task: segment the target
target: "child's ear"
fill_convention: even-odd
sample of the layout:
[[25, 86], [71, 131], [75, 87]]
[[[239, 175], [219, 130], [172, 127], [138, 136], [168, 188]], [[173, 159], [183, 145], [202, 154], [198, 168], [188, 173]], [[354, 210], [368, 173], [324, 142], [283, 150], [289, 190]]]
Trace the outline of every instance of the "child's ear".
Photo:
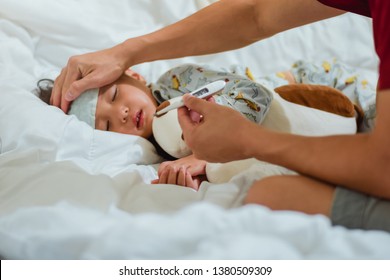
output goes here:
[[125, 75], [126, 75], [140, 81], [145, 84], [146, 84], [146, 81], [144, 77], [138, 73], [134, 71], [129, 68], [125, 71]]

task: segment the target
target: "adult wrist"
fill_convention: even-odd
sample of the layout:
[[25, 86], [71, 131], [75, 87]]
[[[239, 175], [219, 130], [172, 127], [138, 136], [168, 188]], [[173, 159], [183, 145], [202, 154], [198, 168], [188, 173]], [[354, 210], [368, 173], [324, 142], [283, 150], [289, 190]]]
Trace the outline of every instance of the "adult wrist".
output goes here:
[[253, 124], [253, 127], [249, 134], [251, 135], [248, 139], [247, 145], [243, 145], [244, 149], [245, 156], [248, 158], [255, 158], [264, 161], [268, 161], [272, 159], [275, 151], [275, 144], [278, 138], [278, 133], [274, 132], [262, 127], [257, 124]]
[[117, 53], [119, 57], [120, 61], [123, 61], [124, 69], [126, 69], [134, 65], [139, 64], [143, 62], [146, 62], [148, 56], [144, 54], [147, 45], [144, 41], [144, 40], [139, 37], [135, 38], [132, 38], [127, 40], [116, 46], [117, 50], [118, 50]]

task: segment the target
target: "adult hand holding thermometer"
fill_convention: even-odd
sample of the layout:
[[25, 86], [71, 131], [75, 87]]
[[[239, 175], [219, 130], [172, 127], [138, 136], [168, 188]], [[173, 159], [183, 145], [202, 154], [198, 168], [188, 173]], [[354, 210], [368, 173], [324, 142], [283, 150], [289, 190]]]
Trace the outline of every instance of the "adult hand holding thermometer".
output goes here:
[[[205, 99], [209, 97], [222, 91], [222, 90], [225, 86], [227, 82], [220, 80], [219, 81], [215, 81], [200, 88], [188, 94], [200, 98]], [[157, 110], [156, 114], [154, 115], [158, 117], [170, 111], [178, 108], [184, 106], [183, 98], [184, 97], [180, 96], [171, 99], [162, 103]]]

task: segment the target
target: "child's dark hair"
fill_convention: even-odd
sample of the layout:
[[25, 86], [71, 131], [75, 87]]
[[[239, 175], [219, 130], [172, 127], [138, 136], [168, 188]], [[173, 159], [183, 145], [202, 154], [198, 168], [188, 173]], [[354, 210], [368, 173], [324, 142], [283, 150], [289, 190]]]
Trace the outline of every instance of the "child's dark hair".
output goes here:
[[50, 104], [50, 100], [52, 92], [54, 85], [54, 81], [50, 79], [46, 79], [40, 79], [37, 83], [37, 89], [38, 97], [43, 101], [48, 104]]

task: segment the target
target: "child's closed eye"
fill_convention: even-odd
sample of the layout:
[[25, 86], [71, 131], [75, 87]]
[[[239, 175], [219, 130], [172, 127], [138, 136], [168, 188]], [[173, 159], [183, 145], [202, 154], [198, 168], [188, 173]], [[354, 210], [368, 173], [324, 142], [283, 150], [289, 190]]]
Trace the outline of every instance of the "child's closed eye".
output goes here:
[[110, 101], [114, 102], [117, 96], [118, 92], [117, 87], [116, 87], [114, 92], [113, 95], [112, 100]]
[[[118, 94], [118, 90], [116, 86], [115, 89], [115, 90], [112, 97], [111, 102], [114, 102]], [[110, 123], [108, 119], [107, 122], [106, 127], [106, 131], [109, 131], [110, 127]]]

